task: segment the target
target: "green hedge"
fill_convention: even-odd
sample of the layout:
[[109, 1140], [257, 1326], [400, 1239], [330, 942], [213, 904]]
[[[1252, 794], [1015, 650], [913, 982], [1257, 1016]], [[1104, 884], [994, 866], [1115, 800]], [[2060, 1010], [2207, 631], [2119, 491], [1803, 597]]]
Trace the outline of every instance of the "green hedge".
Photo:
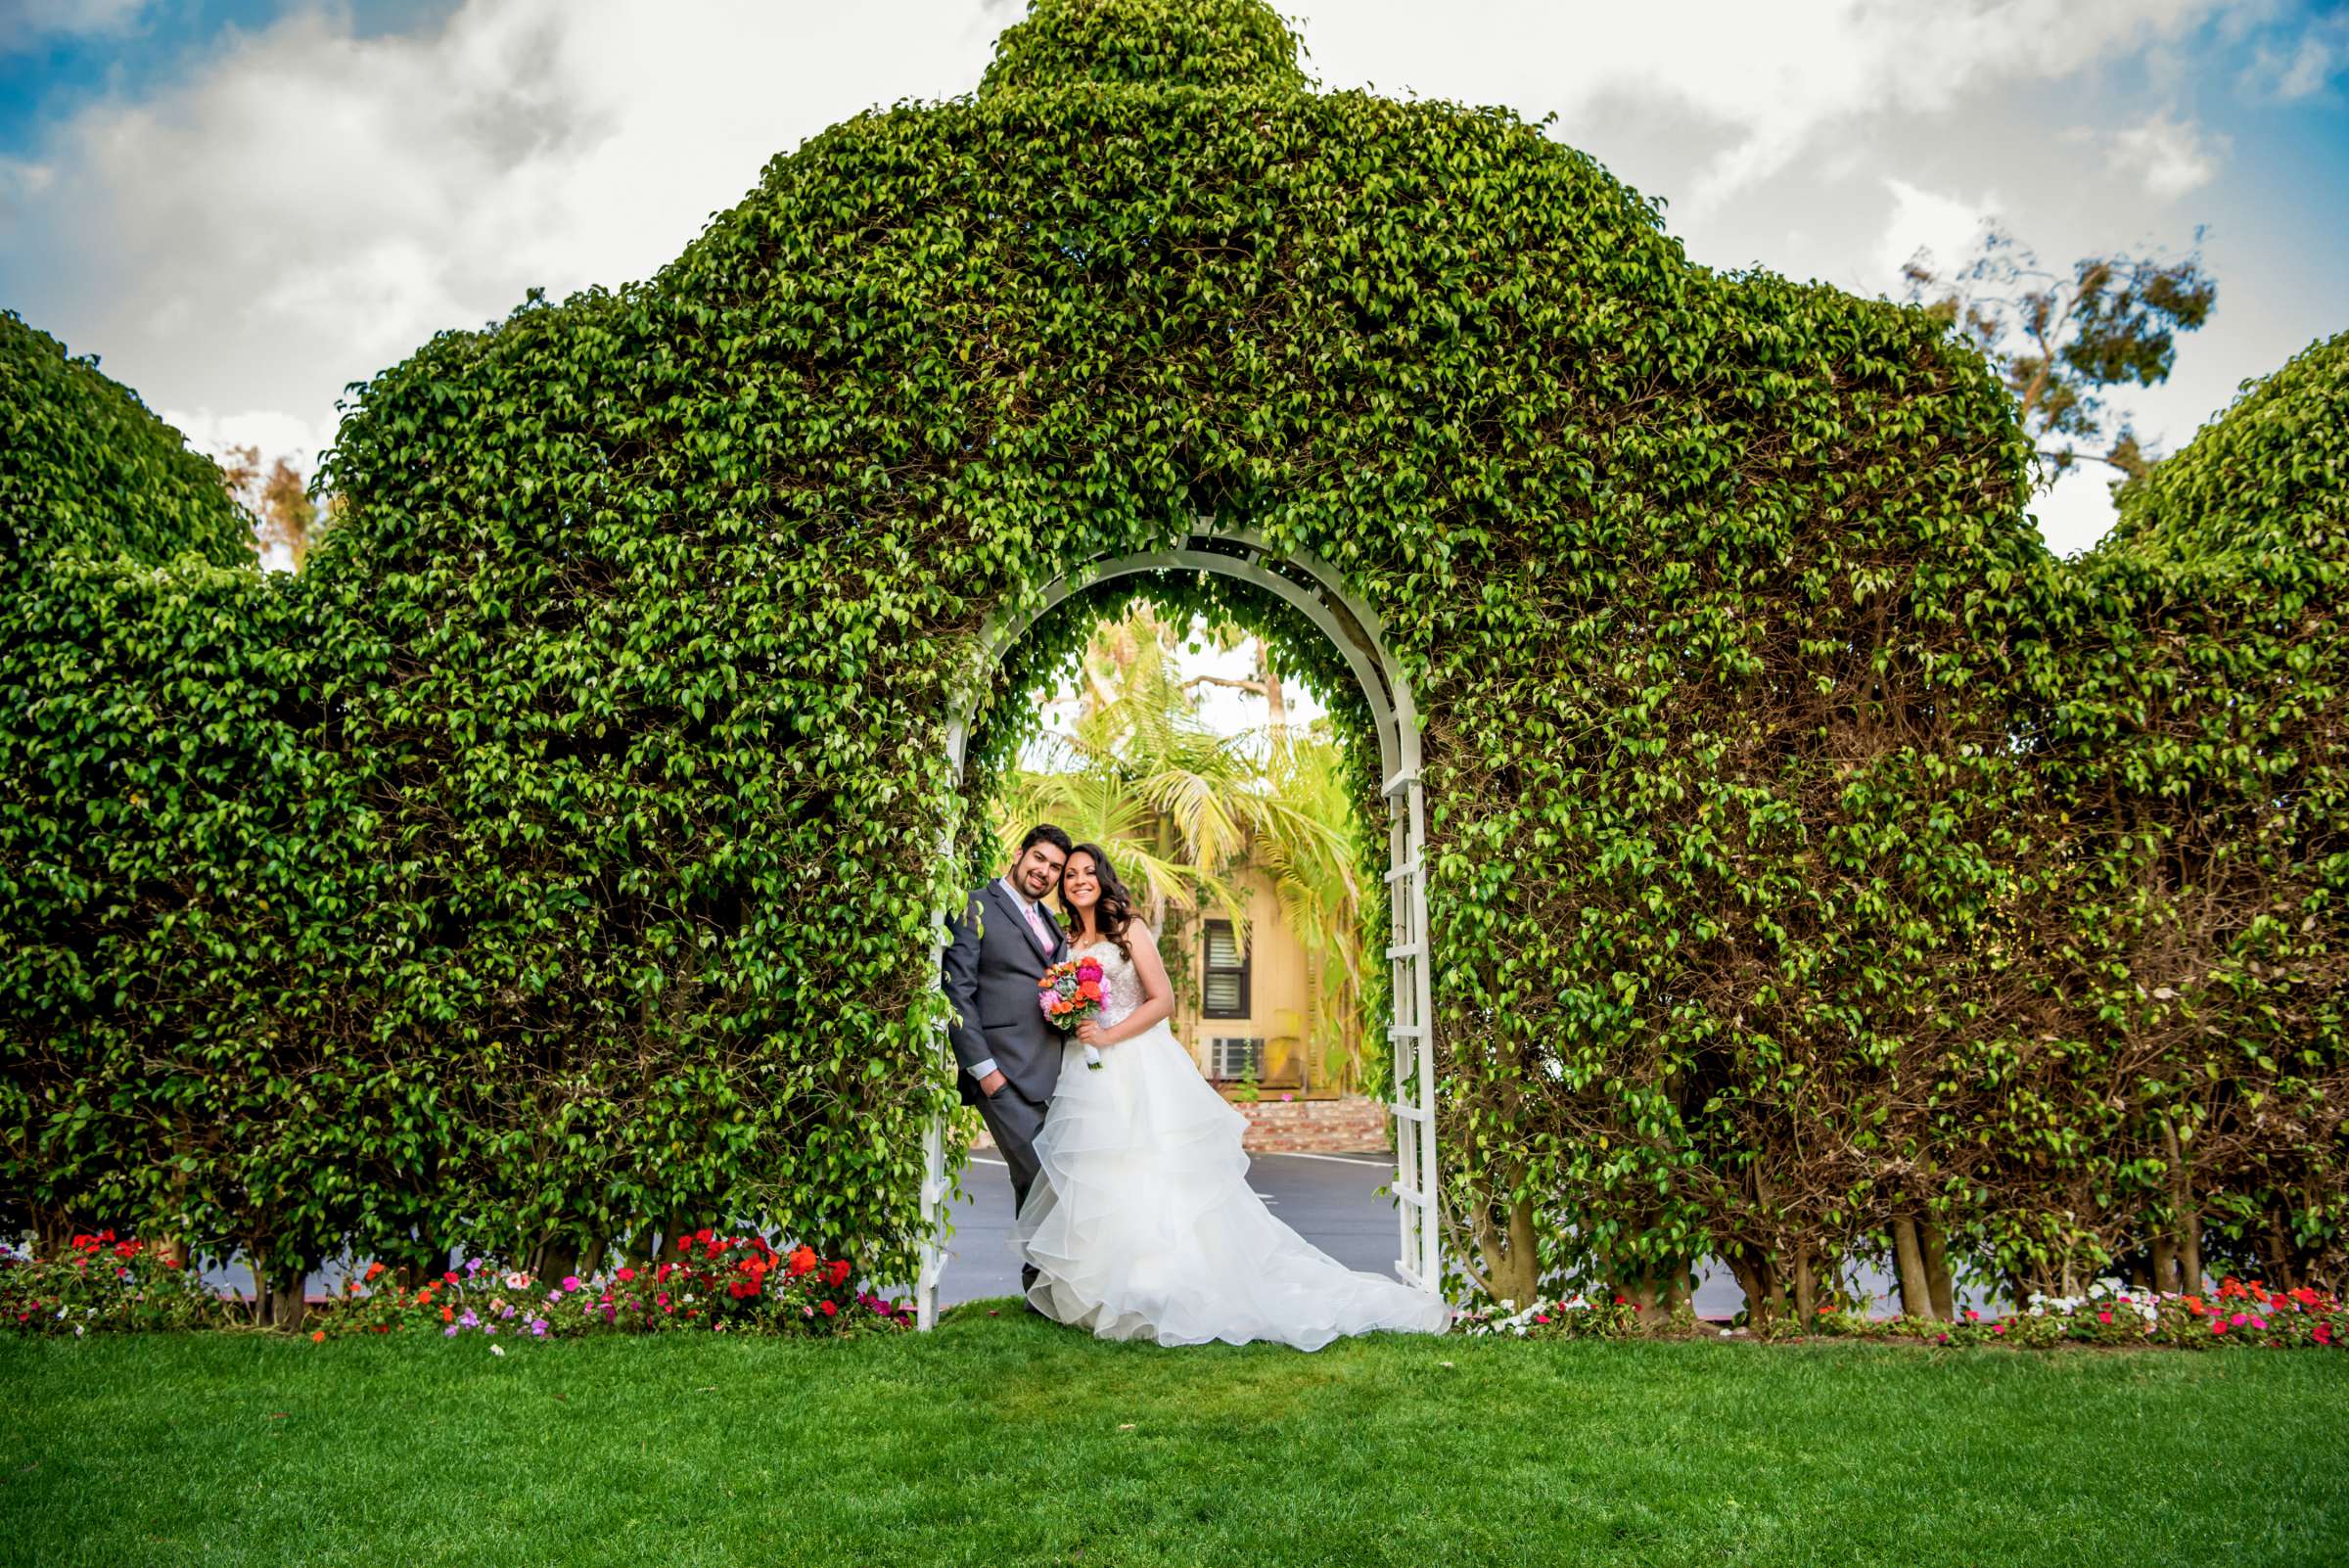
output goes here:
[[[783, 159], [657, 278], [441, 336], [362, 389], [326, 471], [345, 505], [299, 580], [138, 578], [142, 639], [108, 631], [71, 715], [43, 717], [32, 666], [4, 694], [12, 862], [87, 856], [85, 903], [21, 881], [7, 905], [9, 1015], [66, 1096], [24, 1102], [6, 1186], [75, 1214], [144, 1203], [208, 1242], [259, 1236], [280, 1268], [336, 1237], [414, 1257], [463, 1239], [544, 1262], [691, 1216], [754, 1219], [907, 1274], [918, 1240], [921, 1130], [953, 1095], [936, 1045], [930, 941], [982, 826], [943, 746], [986, 617], [1026, 607], [1075, 562], [1174, 544], [1205, 515], [1334, 563], [1381, 618], [1425, 715], [1445, 1150], [1455, 1253], [1498, 1295], [1570, 1274], [1671, 1297], [1703, 1255], [1728, 1257], [1759, 1299], [1819, 1297], [1838, 1257], [1913, 1241], [1919, 1306], [1958, 1259], [2031, 1285], [2101, 1268], [2189, 1222], [2283, 1234], [2286, 1269], [2338, 1275], [2340, 1084], [2337, 711], [2321, 551], [2116, 547], [2072, 567], [2051, 562], [2025, 518], [2028, 450], [1996, 379], [1915, 310], [1688, 262], [1649, 203], [1506, 112], [1305, 91], [1286, 28], [1242, 0], [1041, 0], [971, 98], [859, 115]], [[42, 818], [39, 727], [89, 723], [120, 757], [168, 756], [187, 820]], [[155, 716], [191, 659], [258, 671], [214, 767], [169, 750]], [[202, 1091], [247, 1109], [234, 1158], [173, 1124], [156, 1069], [193, 1032], [229, 1062]], [[973, 752], [981, 788], [1021, 729], [1007, 693], [1068, 652], [1082, 606], [1048, 621], [1000, 674]], [[21, 661], [83, 660], [73, 611], [100, 579], [62, 566], [43, 582]], [[1258, 617], [1298, 659], [1337, 668], [1309, 632], [1230, 586], [1150, 582], [1149, 592]], [[2179, 921], [2218, 874], [2228, 890], [2188, 945], [2217, 977], [2180, 990]], [[236, 890], [240, 934], [208, 946], [191, 925], [206, 889]], [[222, 1194], [172, 1211], [154, 1173], [183, 1158]], [[68, 959], [148, 1006], [55, 999]], [[2193, 486], [2131, 502], [2149, 530]], [[69, 799], [116, 800], [114, 773], [92, 772]]]
[[96, 360], [71, 357], [58, 341], [26, 325], [15, 310], [0, 310], [0, 517], [9, 553], [5, 566], [19, 570], [40, 563], [60, 549], [157, 563], [186, 551], [221, 567], [249, 564], [253, 557], [253, 524], [231, 498], [216, 465], [186, 448], [180, 434], [157, 420], [129, 390], [99, 373]]

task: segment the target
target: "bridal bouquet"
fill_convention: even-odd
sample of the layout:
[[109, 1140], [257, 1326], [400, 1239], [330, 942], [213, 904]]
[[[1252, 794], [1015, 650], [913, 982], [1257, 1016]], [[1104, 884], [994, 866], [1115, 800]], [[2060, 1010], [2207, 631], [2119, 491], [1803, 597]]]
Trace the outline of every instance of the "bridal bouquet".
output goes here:
[[[1104, 995], [1102, 967], [1096, 959], [1089, 958], [1063, 961], [1050, 967], [1039, 982], [1039, 1003], [1048, 1021], [1065, 1032], [1074, 1030], [1100, 1011]], [[1098, 1070], [1104, 1065], [1097, 1049], [1089, 1043], [1082, 1048], [1085, 1065], [1090, 1070]]]

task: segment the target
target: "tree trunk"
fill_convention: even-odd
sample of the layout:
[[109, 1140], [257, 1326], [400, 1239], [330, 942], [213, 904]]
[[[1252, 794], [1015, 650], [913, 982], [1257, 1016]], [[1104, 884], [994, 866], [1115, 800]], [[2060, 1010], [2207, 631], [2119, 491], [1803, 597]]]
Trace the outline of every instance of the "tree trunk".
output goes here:
[[1474, 1233], [1487, 1285], [1495, 1300], [1515, 1311], [1531, 1306], [1538, 1298], [1540, 1282], [1539, 1249], [1535, 1234], [1533, 1204], [1529, 1198], [1511, 1201], [1503, 1223], [1495, 1223], [1489, 1204], [1477, 1207]]
[[2151, 1289], [2161, 1293], [2176, 1293], [2182, 1289], [2177, 1246], [2174, 1238], [2166, 1232], [2154, 1235], [2151, 1243], [2152, 1261]]
[[2185, 1293], [2198, 1294], [2203, 1289], [2200, 1241], [2201, 1225], [2193, 1197], [2192, 1180], [2175, 1126], [2166, 1121], [2162, 1125], [2166, 1152], [2170, 1161], [2173, 1202], [2181, 1246], [2179, 1260]]
[[534, 1279], [540, 1281], [557, 1280], [576, 1273], [579, 1255], [576, 1237], [566, 1232], [558, 1232], [544, 1239], [537, 1248], [531, 1261], [530, 1271]]
[[1935, 1316], [1944, 1321], [1957, 1321], [1954, 1274], [1948, 1256], [1946, 1232], [1939, 1226], [1928, 1222], [1920, 1222], [1918, 1229], [1927, 1286]]
[[270, 1286], [272, 1326], [288, 1332], [299, 1332], [303, 1326], [306, 1314], [303, 1273], [298, 1271], [289, 1278], [281, 1278]]
[[1764, 1261], [1749, 1262], [1739, 1258], [1731, 1260], [1730, 1267], [1745, 1298], [1749, 1327], [1759, 1332], [1767, 1332], [1773, 1321], [1771, 1290], [1765, 1282], [1768, 1264]]
[[1817, 1314], [1817, 1295], [1811, 1245], [1808, 1239], [1796, 1242], [1794, 1261], [1794, 1291], [1795, 1311], [1798, 1332], [1807, 1333], [1813, 1331]]
[[1916, 1225], [1913, 1220], [1904, 1217], [1892, 1221], [1892, 1234], [1902, 1312], [1907, 1316], [1929, 1319], [1936, 1316]]
[[267, 1326], [271, 1320], [271, 1294], [268, 1283], [272, 1277], [270, 1253], [264, 1243], [249, 1239], [246, 1245], [247, 1260], [253, 1278], [253, 1291], [250, 1312], [251, 1321], [256, 1326]]
[[2283, 1292], [2294, 1288], [2293, 1268], [2284, 1234], [2280, 1220], [2271, 1211], [2267, 1233], [2268, 1271], [2264, 1283], [2273, 1291]]

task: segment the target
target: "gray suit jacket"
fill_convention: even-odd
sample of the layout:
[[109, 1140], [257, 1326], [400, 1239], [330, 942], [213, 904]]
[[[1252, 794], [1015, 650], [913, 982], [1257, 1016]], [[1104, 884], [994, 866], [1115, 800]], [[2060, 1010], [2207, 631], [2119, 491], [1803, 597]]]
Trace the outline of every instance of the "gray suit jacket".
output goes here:
[[1053, 940], [1049, 950], [1040, 948], [1015, 902], [997, 878], [972, 894], [960, 919], [950, 924], [952, 939], [943, 957], [943, 987], [953, 1011], [948, 1036], [960, 1070], [956, 1076], [965, 1104], [985, 1098], [967, 1069], [990, 1058], [1025, 1097], [1039, 1104], [1048, 1100], [1057, 1082], [1065, 1037], [1044, 1018], [1038, 1001], [1038, 983], [1049, 965], [1067, 956], [1066, 941], [1047, 911], [1042, 915]]

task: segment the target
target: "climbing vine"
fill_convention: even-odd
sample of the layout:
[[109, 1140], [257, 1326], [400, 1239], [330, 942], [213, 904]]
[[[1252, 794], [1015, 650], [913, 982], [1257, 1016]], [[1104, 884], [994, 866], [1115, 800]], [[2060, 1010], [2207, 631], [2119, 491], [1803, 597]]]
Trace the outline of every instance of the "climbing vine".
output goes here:
[[[2337, 434], [2341, 346], [2326, 346], [2144, 482], [2114, 543], [2076, 565], [2051, 561], [2026, 519], [2028, 447], [1986, 366], [1917, 310], [1688, 261], [1650, 203], [1508, 112], [1311, 90], [1286, 27], [1245, 0], [1039, 0], [971, 97], [861, 114], [783, 158], [658, 276], [439, 336], [360, 389], [323, 476], [345, 506], [297, 581], [266, 580], [225, 556], [219, 515], [147, 424], [54, 456], [5, 494], [67, 550], [9, 607], [0, 686], [11, 1192], [55, 1216], [141, 1209], [287, 1270], [342, 1242], [425, 1265], [457, 1240], [558, 1259], [718, 1217], [765, 1223], [909, 1277], [921, 1234], [922, 1129], [952, 1102], [927, 967], [935, 924], [973, 866], [938, 847], [1018, 742], [999, 701], [983, 713], [968, 785], [948, 765], [944, 731], [971, 680], [1018, 691], [1082, 636], [1081, 616], [1050, 619], [1002, 671], [977, 669], [984, 621], [1028, 612], [1077, 563], [1173, 547], [1204, 525], [1319, 556], [1377, 613], [1423, 715], [1450, 1245], [1473, 1285], [1518, 1301], [1568, 1275], [1670, 1300], [1702, 1257], [1727, 1259], [1761, 1311], [1816, 1309], [1849, 1257], [1882, 1250], [1922, 1313], [1966, 1269], [2025, 1285], [2238, 1247], [2296, 1277], [2340, 1277], [2342, 1079], [2338, 442], [2318, 476], [2234, 432], [2320, 405]], [[1176, 603], [1260, 617], [1333, 694], [1348, 683], [1327, 645], [1225, 586], [1170, 584]], [[15, 339], [48, 429], [80, 382]]]

